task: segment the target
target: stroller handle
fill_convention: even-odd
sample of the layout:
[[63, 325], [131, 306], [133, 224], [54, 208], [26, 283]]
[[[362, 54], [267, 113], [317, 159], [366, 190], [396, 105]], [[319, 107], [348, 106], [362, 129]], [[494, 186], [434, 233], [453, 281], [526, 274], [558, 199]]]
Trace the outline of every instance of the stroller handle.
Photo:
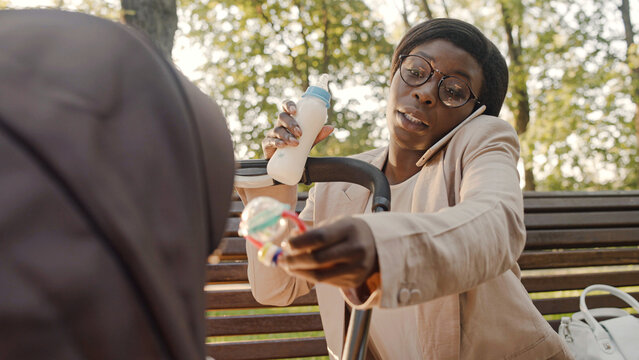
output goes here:
[[[328, 157], [316, 158], [308, 157], [302, 178], [299, 182], [308, 185], [315, 182], [346, 182], [360, 185], [370, 190], [373, 195], [372, 212], [390, 211], [390, 187], [386, 176], [376, 167], [363, 161], [351, 158], [337, 157]], [[372, 312], [369, 308], [369, 310], [354, 310], [350, 318], [342, 355], [342, 360], [363, 360], [366, 354], [369, 328]], [[241, 179], [245, 183], [257, 187], [276, 184], [279, 183], [269, 177], [266, 171], [268, 160], [240, 160], [236, 169], [236, 180]], [[250, 178], [257, 179], [251, 182]]]
[[[317, 182], [346, 182], [358, 184], [370, 190], [373, 195], [372, 212], [386, 211], [390, 210], [390, 187], [384, 174], [373, 165], [357, 159], [340, 157], [326, 157], [318, 158], [308, 157], [302, 178], [299, 182], [308, 185]], [[268, 160], [241, 160], [237, 162], [236, 173], [236, 182], [239, 180], [250, 187], [254, 184], [259, 187], [277, 184], [280, 184], [268, 176], [266, 170]]]
[[370, 190], [373, 195], [372, 212], [390, 211], [390, 189], [388, 181], [384, 174], [374, 166], [363, 161], [351, 158], [335, 157], [324, 157], [322, 158], [308, 158], [303, 176], [300, 182], [308, 185], [314, 182], [346, 182], [358, 184]]

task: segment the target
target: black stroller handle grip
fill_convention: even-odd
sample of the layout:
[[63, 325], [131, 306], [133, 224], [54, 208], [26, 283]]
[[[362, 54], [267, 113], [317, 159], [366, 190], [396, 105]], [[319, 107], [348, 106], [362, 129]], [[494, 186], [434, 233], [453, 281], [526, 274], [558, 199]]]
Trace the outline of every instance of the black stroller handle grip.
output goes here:
[[[384, 174], [374, 166], [363, 161], [351, 158], [337, 157], [326, 157], [318, 158], [308, 157], [302, 178], [299, 182], [308, 185], [315, 182], [347, 182], [360, 185], [370, 190], [373, 195], [372, 212], [389, 211], [390, 207], [390, 188], [387, 180]], [[258, 176], [267, 174], [266, 169], [269, 160], [242, 160], [237, 162], [236, 175], [245, 176]], [[278, 182], [274, 180], [274, 184], [278, 184]]]

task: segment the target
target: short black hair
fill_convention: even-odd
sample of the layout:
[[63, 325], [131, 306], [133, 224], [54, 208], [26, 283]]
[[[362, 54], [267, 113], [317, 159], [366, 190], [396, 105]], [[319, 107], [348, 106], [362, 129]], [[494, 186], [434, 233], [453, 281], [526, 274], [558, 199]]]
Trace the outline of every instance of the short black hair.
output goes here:
[[394, 52], [391, 67], [391, 80], [398, 68], [400, 55], [407, 55], [416, 47], [426, 42], [437, 39], [443, 39], [468, 52], [478, 63], [481, 67], [483, 76], [483, 85], [478, 95], [480, 103], [486, 106], [485, 114], [498, 116], [506, 95], [508, 84], [508, 68], [504, 58], [497, 48], [478, 28], [461, 20], [449, 18], [437, 18], [422, 22], [412, 27], [403, 37]]

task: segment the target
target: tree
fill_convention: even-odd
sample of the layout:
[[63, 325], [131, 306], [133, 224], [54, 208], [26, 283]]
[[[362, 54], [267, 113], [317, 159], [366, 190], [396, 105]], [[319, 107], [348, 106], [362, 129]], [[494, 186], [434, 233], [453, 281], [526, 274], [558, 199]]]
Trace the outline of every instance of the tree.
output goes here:
[[[639, 149], [639, 45], [633, 41], [635, 34], [633, 28], [632, 20], [630, 14], [630, 7], [629, 0], [622, 0], [622, 3], [620, 7], [625, 32], [626, 50], [626, 64], [629, 66], [631, 83], [629, 89], [633, 103], [635, 104], [635, 108], [634, 123], [637, 146]], [[639, 166], [636, 166], [636, 176], [639, 180]], [[639, 165], [639, 159], [635, 159], [635, 164]]]
[[70, 0], [55, 0], [55, 7], [59, 9], [63, 9], [71, 11], [76, 11], [116, 21], [120, 20], [121, 8], [121, 3], [117, 0], [83, 0], [79, 2]]
[[533, 142], [527, 139], [526, 135], [530, 121], [530, 98], [528, 92], [529, 59], [524, 59], [525, 53], [522, 42], [522, 38], [526, 33], [524, 22], [524, 6], [520, 0], [511, 1], [503, 0], [499, 0], [503, 29], [506, 37], [508, 48], [508, 57], [510, 61], [509, 69], [510, 75], [510, 95], [507, 103], [514, 116], [514, 127], [520, 137], [525, 181], [524, 190], [530, 191], [534, 191], [536, 187], [533, 169]]
[[177, 21], [178, 23], [176, 4], [176, 0], [121, 0], [121, 5], [124, 23], [140, 29], [148, 35], [151, 40], [161, 52], [165, 55], [167, 59], [171, 59], [175, 33], [177, 29]]
[[[568, 0], [456, 0], [447, 2], [450, 13], [479, 27], [499, 46], [506, 49], [511, 81], [502, 116], [512, 121], [520, 137], [526, 189], [553, 190], [614, 189], [637, 188], [637, 163], [636, 118], [637, 110], [629, 111], [632, 83], [626, 69], [631, 67], [633, 55], [625, 55], [619, 51], [622, 27], [615, 14], [619, 11], [614, 3], [588, 0], [578, 3]], [[630, 11], [622, 6], [621, 10], [629, 17]], [[443, 14], [439, 7], [434, 16]], [[413, 4], [416, 9], [420, 2], [415, 0]]]
[[439, 17], [450, 17], [449, 8], [445, 0], [403, 0], [403, 6], [400, 12], [404, 22], [405, 28], [407, 29], [416, 24], [423, 21]]
[[[362, 0], [350, 1], [328, 0], [307, 2], [295, 0], [267, 1], [233, 0], [201, 2], [192, 0], [183, 2], [184, 10], [191, 26], [188, 35], [202, 50], [208, 60], [201, 70], [204, 75], [199, 84], [212, 94], [225, 111], [236, 145], [238, 157], [255, 157], [261, 155], [261, 143], [265, 130], [271, 127], [279, 112], [281, 100], [298, 98], [309, 85], [325, 72], [331, 74], [333, 99], [329, 114], [329, 123], [337, 127], [336, 134], [320, 145], [314, 151], [330, 155], [343, 155], [371, 148], [382, 135], [381, 124], [384, 120], [383, 104], [383, 90], [387, 86], [392, 47], [385, 39], [384, 27], [381, 22], [372, 18], [370, 10]], [[372, 106], [364, 107], [337, 90], [356, 86], [370, 92], [369, 96]]]
[[552, 1], [553, 12], [548, 10], [538, 16], [538, 22], [552, 22], [553, 31], [543, 32], [539, 39], [545, 51], [537, 65], [541, 86], [536, 86], [534, 137], [537, 145], [536, 154], [547, 161], [538, 168], [540, 173], [545, 173], [543, 185], [548, 190], [624, 189], [637, 187], [636, 166], [637, 147], [632, 124], [632, 113], [629, 108], [630, 98], [628, 91], [630, 82], [623, 65], [622, 39], [615, 4], [610, 2], [586, 1], [576, 4], [569, 1]]

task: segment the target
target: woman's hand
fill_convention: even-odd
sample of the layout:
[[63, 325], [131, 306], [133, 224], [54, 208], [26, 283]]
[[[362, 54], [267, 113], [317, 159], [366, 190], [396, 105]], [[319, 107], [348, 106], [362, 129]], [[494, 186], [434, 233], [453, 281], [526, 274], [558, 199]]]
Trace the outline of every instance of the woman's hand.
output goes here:
[[363, 220], [351, 217], [345, 217], [331, 224], [319, 227], [300, 235], [289, 239], [287, 245], [289, 249], [282, 258], [282, 264], [287, 271], [293, 275], [304, 278], [310, 281], [327, 283], [344, 288], [356, 288], [363, 284], [367, 278], [379, 270], [376, 247], [371, 229]]
[[[266, 159], [270, 159], [277, 148], [281, 148], [289, 146], [295, 146], [299, 145], [298, 138], [302, 135], [302, 131], [298, 123], [293, 117], [296, 113], [296, 106], [295, 102], [286, 99], [282, 104], [283, 111], [279, 114], [276, 127], [266, 133], [266, 136], [262, 142], [262, 146]], [[323, 140], [331, 134], [334, 129], [331, 125], [325, 125], [320, 131], [313, 144], [314, 145]]]

